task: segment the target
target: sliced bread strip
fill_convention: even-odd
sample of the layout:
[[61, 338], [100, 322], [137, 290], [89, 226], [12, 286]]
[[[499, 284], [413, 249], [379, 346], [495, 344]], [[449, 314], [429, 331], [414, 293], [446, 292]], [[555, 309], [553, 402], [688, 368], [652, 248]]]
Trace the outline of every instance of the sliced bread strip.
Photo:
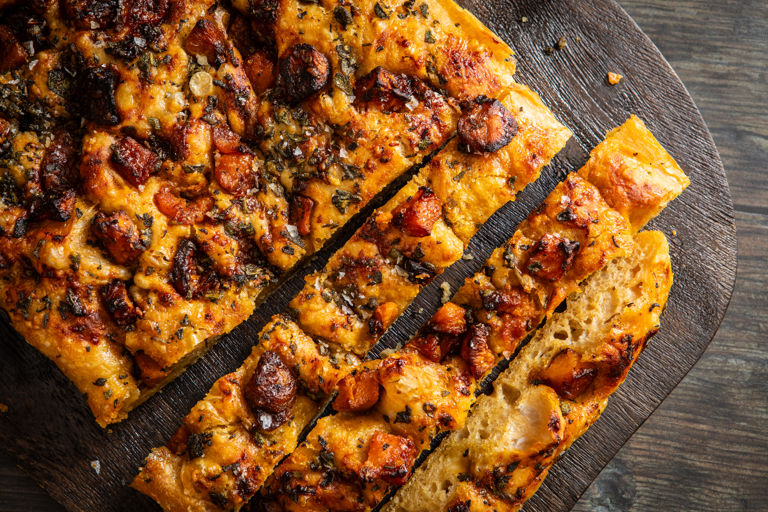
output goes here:
[[490, 395], [480, 397], [463, 428], [450, 434], [385, 507], [386, 512], [410, 512], [448, 510], [452, 512], [517, 511], [541, 484], [549, 469], [568, 447], [597, 420], [611, 395], [621, 383], [647, 342], [659, 330], [659, 318], [664, 308], [672, 282], [668, 243], [662, 232], [640, 232], [635, 238], [635, 251], [610, 263], [606, 268], [589, 279], [582, 293], [568, 300], [566, 311], [554, 314], [498, 378]]

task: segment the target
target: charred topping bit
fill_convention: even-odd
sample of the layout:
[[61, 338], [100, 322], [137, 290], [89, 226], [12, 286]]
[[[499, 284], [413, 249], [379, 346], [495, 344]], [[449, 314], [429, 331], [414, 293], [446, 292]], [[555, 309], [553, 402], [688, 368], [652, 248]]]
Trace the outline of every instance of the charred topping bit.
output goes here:
[[462, 113], [457, 125], [460, 143], [458, 148], [467, 153], [479, 154], [494, 152], [509, 144], [518, 131], [518, 123], [514, 117], [501, 102], [495, 99], [480, 95]]
[[363, 77], [357, 80], [354, 89], [355, 105], [364, 108], [375, 108], [385, 112], [399, 112], [415, 107], [417, 98], [430, 94], [427, 86], [415, 78], [402, 74], [394, 74], [381, 67], [377, 67]]
[[296, 194], [291, 198], [290, 209], [290, 222], [296, 226], [299, 235], [304, 236], [308, 235], [311, 231], [311, 217], [313, 208], [315, 203], [312, 199], [302, 195]]
[[94, 234], [116, 263], [123, 265], [135, 263], [146, 248], [142, 240], [138, 229], [128, 214], [124, 210], [120, 210], [110, 215], [100, 212], [94, 217], [92, 227]]
[[391, 485], [403, 485], [407, 480], [416, 457], [417, 449], [415, 443], [407, 437], [377, 431], [373, 435], [369, 444], [367, 458], [360, 471], [360, 477], [365, 481], [372, 481], [376, 479], [381, 479]]
[[120, 118], [115, 98], [115, 92], [119, 79], [119, 72], [112, 66], [90, 67], [81, 74], [79, 82], [80, 102], [80, 113], [86, 120], [99, 124], [111, 126], [120, 124]]
[[336, 411], [353, 411], [358, 412], [368, 410], [378, 402], [380, 394], [378, 373], [376, 370], [366, 369], [353, 375], [351, 374], [346, 376], [339, 381], [337, 388], [338, 394], [332, 405]]
[[236, 10], [230, 14], [230, 21], [226, 29], [227, 36], [243, 58], [247, 58], [251, 55], [261, 46], [258, 40], [258, 36], [250, 20]]
[[263, 432], [272, 431], [289, 420], [291, 410], [295, 402], [297, 387], [297, 382], [295, 376], [277, 353], [272, 351], [265, 351], [261, 356], [253, 374], [244, 387], [243, 392], [246, 403], [256, 417], [258, 428]]
[[354, 21], [352, 15], [348, 9], [343, 6], [339, 5], [334, 8], [333, 13], [336, 20], [344, 29]]
[[173, 260], [173, 265], [169, 276], [172, 284], [177, 292], [184, 298], [191, 299], [195, 293], [195, 286], [193, 273], [197, 272], [196, 267], [197, 263], [196, 258], [197, 247], [193, 240], [187, 239], [182, 239], [179, 244]]
[[211, 445], [212, 432], [204, 432], [202, 433], [194, 433], [189, 436], [187, 444], [187, 452], [190, 459], [198, 458], [203, 456], [205, 447]]
[[597, 375], [597, 368], [593, 363], [583, 362], [580, 354], [571, 349], [567, 348], [555, 356], [545, 369], [533, 377], [532, 382], [544, 384], [554, 389], [561, 398], [573, 400], [582, 395], [589, 387]]
[[378, 18], [383, 19], [388, 19], [389, 15], [385, 9], [383, 8], [379, 2], [377, 2], [374, 6], [374, 12]]
[[0, 73], [2, 73], [16, 69], [23, 65], [27, 61], [28, 55], [24, 48], [10, 29], [4, 25], [0, 25]]
[[392, 224], [402, 230], [405, 234], [415, 237], [424, 237], [429, 236], [434, 225], [442, 217], [442, 204], [440, 200], [430, 188], [422, 186], [413, 197], [397, 208], [393, 213], [393, 217]]
[[[57, 135], [43, 158], [42, 167], [42, 194], [37, 194], [30, 197], [24, 216], [19, 218], [14, 229], [14, 237], [16, 237], [18, 228], [19, 237], [25, 235], [28, 221], [47, 219], [62, 222], [68, 221], [75, 209], [76, 195], [74, 188], [76, 180], [74, 165], [74, 148], [59, 145], [60, 140]], [[40, 180], [40, 176], [35, 176], [34, 181]]]
[[488, 341], [490, 334], [490, 329], [488, 325], [482, 323], [478, 323], [470, 326], [463, 340], [460, 352], [461, 357], [469, 366], [471, 372], [475, 379], [479, 379], [494, 367], [495, 362], [495, 358], [493, 353], [488, 346]]
[[279, 73], [282, 87], [285, 95], [290, 102], [296, 103], [309, 97], [324, 88], [330, 78], [331, 67], [327, 57], [313, 46], [305, 43], [299, 43], [290, 48], [279, 60]]
[[119, 280], [115, 280], [102, 287], [101, 292], [105, 307], [107, 311], [117, 325], [124, 327], [134, 324], [142, 315], [141, 309], [136, 306], [128, 293], [125, 282]]
[[358, 204], [362, 201], [359, 195], [349, 192], [345, 190], [337, 189], [333, 195], [331, 199], [332, 203], [337, 209], [340, 213], [345, 214], [351, 204]]
[[257, 21], [266, 24], [273, 24], [276, 20], [276, 12], [280, 2], [279, 0], [248, 0], [249, 10], [249, 14]]
[[204, 18], [198, 21], [192, 30], [184, 43], [184, 49], [192, 55], [197, 55], [204, 56], [207, 60], [208, 64], [217, 67], [226, 62], [229, 55], [231, 60], [234, 56], [226, 40], [226, 36], [222, 30], [213, 22]]
[[580, 245], [578, 241], [573, 241], [548, 233], [543, 236], [534, 246], [531, 252], [525, 269], [527, 273], [535, 277], [551, 281], [559, 280], [571, 267]]
[[76, 194], [74, 190], [71, 189], [64, 192], [60, 195], [56, 195], [50, 198], [44, 205], [44, 212], [42, 216], [58, 222], [65, 222], [70, 219], [75, 208], [76, 198]]
[[432, 329], [437, 332], [457, 336], [462, 334], [467, 330], [466, 311], [463, 307], [451, 302], [447, 302], [439, 309], [435, 313], [431, 319], [429, 324]]
[[75, 25], [79, 28], [85, 29], [102, 28], [108, 28], [114, 25], [118, 12], [120, 4], [120, 0], [63, 0], [63, 6], [68, 18], [74, 21]]
[[67, 132], [61, 131], [56, 133], [45, 153], [41, 162], [41, 185], [47, 194], [60, 194], [76, 186], [79, 179], [79, 173], [77, 168], [76, 155], [77, 151], [73, 137]]
[[414, 347], [424, 358], [438, 364], [452, 347], [451, 345], [444, 343], [447, 341], [455, 341], [456, 338], [446, 336], [442, 337], [434, 333], [430, 333], [425, 335], [417, 337], [410, 341], [409, 345]]
[[214, 175], [216, 180], [224, 190], [238, 197], [244, 196], [248, 190], [255, 188], [256, 183], [253, 168], [253, 155], [242, 153], [216, 155], [215, 162]]
[[146, 183], [159, 164], [159, 160], [155, 154], [131, 137], [124, 137], [120, 142], [113, 147], [112, 160], [116, 169], [123, 178], [135, 187], [138, 187]]
[[121, 10], [119, 14], [119, 24], [127, 28], [131, 32], [137, 31], [141, 33], [145, 32], [145, 27], [153, 27], [161, 23], [165, 18], [169, 11], [169, 0], [123, 0], [121, 3]]
[[427, 262], [422, 262], [409, 258], [405, 258], [403, 264], [404, 270], [408, 273], [408, 277], [411, 282], [423, 284], [431, 280], [437, 273], [435, 266]]

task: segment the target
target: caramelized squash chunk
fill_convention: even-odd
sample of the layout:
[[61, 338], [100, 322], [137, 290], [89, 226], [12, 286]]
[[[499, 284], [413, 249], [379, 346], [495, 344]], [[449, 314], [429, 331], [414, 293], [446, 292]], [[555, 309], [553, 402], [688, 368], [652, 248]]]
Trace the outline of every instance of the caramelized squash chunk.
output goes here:
[[275, 82], [275, 66], [273, 61], [265, 51], [257, 50], [245, 60], [244, 66], [245, 72], [256, 94], [260, 94], [274, 86]]
[[430, 327], [437, 332], [452, 335], [461, 335], [467, 330], [466, 317], [466, 310], [462, 307], [452, 302], [448, 302], [436, 311], [430, 322]]
[[204, 18], [198, 21], [190, 33], [184, 44], [184, 49], [192, 55], [197, 55], [204, 56], [210, 65], [217, 67], [226, 62], [228, 55], [232, 61], [235, 57], [231, 49], [227, 43], [226, 36], [222, 30], [213, 22]]
[[470, 326], [463, 340], [460, 353], [462, 358], [469, 366], [471, 372], [475, 379], [479, 379], [492, 369], [495, 364], [495, 357], [488, 345], [488, 340], [490, 333], [490, 328], [485, 324], [480, 323]]
[[358, 412], [367, 410], [374, 406], [379, 400], [379, 385], [378, 372], [374, 370], [366, 369], [363, 371], [345, 376], [338, 384], [338, 394], [333, 403], [334, 409], [338, 411], [354, 411]]
[[28, 56], [24, 48], [10, 29], [6, 26], [0, 25], [0, 73], [4, 73], [18, 68], [26, 62]]
[[119, 174], [127, 181], [134, 186], [138, 187], [145, 184], [159, 163], [157, 156], [150, 150], [146, 148], [132, 137], [124, 137], [114, 148], [112, 156], [112, 160]]
[[101, 291], [105, 307], [107, 311], [117, 325], [125, 327], [134, 324], [137, 319], [141, 317], [142, 313], [141, 309], [136, 306], [128, 293], [125, 282], [119, 280], [115, 280], [102, 287]]
[[213, 199], [208, 196], [199, 197], [193, 200], [189, 200], [173, 193], [168, 185], [164, 185], [154, 196], [154, 201], [160, 212], [167, 216], [173, 221], [179, 224], [189, 225], [204, 222], [205, 214], [213, 207]]
[[296, 194], [291, 198], [290, 209], [290, 222], [296, 226], [299, 234], [304, 237], [309, 234], [311, 230], [311, 220], [312, 212], [315, 203], [314, 200], [302, 195]]
[[309, 97], [323, 89], [330, 78], [331, 66], [326, 56], [309, 43], [299, 43], [290, 48], [279, 60], [279, 73], [284, 93], [287, 99], [293, 103], [297, 103]]
[[412, 85], [412, 79], [405, 75], [392, 73], [381, 67], [375, 67], [370, 73], [358, 80], [355, 86], [355, 103], [366, 108], [375, 108], [384, 112], [400, 112], [414, 97]]
[[253, 156], [246, 153], [218, 154], [215, 160], [215, 167], [214, 172], [216, 180], [223, 189], [232, 194], [239, 197], [245, 195], [247, 191], [255, 187], [255, 177], [253, 171]]
[[263, 432], [270, 432], [289, 420], [290, 412], [296, 399], [297, 383], [296, 378], [277, 352], [265, 351], [261, 356], [253, 374], [244, 387], [244, 399], [256, 417], [259, 429]]
[[581, 396], [591, 385], [597, 374], [597, 367], [591, 363], [583, 362], [580, 354], [569, 348], [566, 348], [555, 356], [546, 368], [534, 377], [534, 381], [540, 382], [554, 389], [561, 398], [573, 400]]
[[572, 265], [579, 248], [579, 242], [569, 240], [556, 235], [547, 233], [535, 244], [530, 254], [526, 267], [526, 272], [535, 277], [550, 281], [555, 281], [561, 278]]
[[80, 97], [80, 113], [87, 120], [101, 125], [112, 126], [119, 124], [121, 120], [116, 101], [115, 94], [119, 79], [119, 72], [112, 66], [98, 66], [89, 68], [82, 74], [79, 81]]
[[390, 434], [380, 431], [376, 431], [371, 439], [366, 460], [361, 469], [361, 477], [366, 480], [381, 479], [392, 485], [402, 485], [407, 481], [417, 454], [417, 448], [412, 440], [403, 436]]
[[94, 234], [116, 263], [123, 265], [135, 263], [146, 248], [140, 236], [139, 230], [126, 211], [119, 210], [111, 215], [100, 212], [94, 217], [92, 226]]
[[434, 225], [442, 217], [442, 203], [430, 188], [421, 186], [414, 196], [398, 208], [393, 214], [392, 224], [401, 229], [405, 234], [415, 237], [424, 237], [429, 236]]

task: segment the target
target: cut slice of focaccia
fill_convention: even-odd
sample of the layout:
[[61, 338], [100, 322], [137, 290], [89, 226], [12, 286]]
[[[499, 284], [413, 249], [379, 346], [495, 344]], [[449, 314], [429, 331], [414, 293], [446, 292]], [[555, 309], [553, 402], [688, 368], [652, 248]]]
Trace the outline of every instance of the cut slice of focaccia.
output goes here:
[[552, 466], [571, 444], [597, 420], [607, 404], [608, 397], [618, 388], [649, 339], [658, 331], [660, 315], [664, 309], [672, 281], [668, 244], [663, 233], [653, 231], [636, 234], [633, 252], [609, 263], [606, 268], [589, 279], [580, 295], [568, 300], [567, 310], [553, 315], [496, 380], [492, 392], [479, 398], [464, 426], [447, 437], [384, 509], [388, 512], [448, 511], [453, 512], [516, 511], [536, 492]]
[[[499, 362], [511, 356], [527, 334], [555, 310], [569, 294], [580, 291], [580, 283], [614, 259], [633, 252], [633, 233], [687, 186], [687, 178], [637, 118], [633, 118], [612, 132], [592, 153], [590, 160], [579, 172], [568, 176], [516, 231], [510, 240], [493, 254], [482, 271], [467, 280], [451, 302], [445, 304], [405, 347], [380, 360], [368, 361], [340, 380], [333, 407], [340, 413], [319, 419], [305, 441], [277, 467], [262, 491], [263, 498], [286, 510], [371, 510], [391, 490], [407, 481], [419, 452], [429, 447], [436, 434], [462, 428], [479, 384]], [[642, 190], [642, 194], [626, 193], [631, 190]]]
[[[517, 129], [520, 133], [505, 153], [520, 164], [514, 167], [490, 163], [521, 181], [503, 187], [495, 201], [507, 201], [563, 144], [568, 133], [530, 91], [511, 82], [514, 66], [509, 49], [462, 8], [429, 2], [400, 8], [382, 18], [375, 4], [357, 7], [286, 2], [250, 2], [245, 16], [208, 0], [62, 2], [12, 6], [0, 13], [2, 37], [0, 142], [3, 191], [0, 218], [0, 301], [18, 332], [55, 363], [83, 391], [99, 425], [116, 422], [196, 359], [212, 342], [246, 319], [280, 275], [317, 250], [380, 190], [445, 144], [456, 131], [461, 110], [497, 113], [495, 104], [481, 95], [509, 94], [516, 109], [531, 106], [529, 114], [515, 112], [491, 134], [465, 130], [464, 150], [486, 154]], [[341, 11], [359, 23], [364, 15], [374, 21], [383, 50], [373, 51]], [[453, 48], [436, 60], [412, 59], [415, 50]], [[410, 45], [405, 43], [403, 28], [414, 31], [421, 22], [432, 25], [429, 38], [421, 28]], [[19, 41], [33, 41], [32, 56], [27, 55]]]
[[[559, 124], [529, 89], [515, 85], [496, 100], [483, 100], [462, 114], [489, 125], [514, 113], [515, 130], [500, 148], [469, 152], [459, 145], [477, 141], [471, 134], [459, 134], [396, 195], [373, 215], [332, 258], [323, 270], [307, 277], [305, 287], [293, 302], [291, 315], [277, 315], [262, 331], [256, 347], [240, 369], [216, 381], [206, 398], [195, 406], [167, 446], [153, 450], [132, 485], [156, 500], [167, 510], [240, 508], [260, 487], [280, 459], [295, 449], [300, 433], [316, 415], [341, 378], [361, 364], [361, 359], [425, 284], [462, 256], [471, 236], [492, 213], [538, 176], [542, 166], [563, 146], [571, 133]], [[448, 179], [456, 186], [445, 185]]]

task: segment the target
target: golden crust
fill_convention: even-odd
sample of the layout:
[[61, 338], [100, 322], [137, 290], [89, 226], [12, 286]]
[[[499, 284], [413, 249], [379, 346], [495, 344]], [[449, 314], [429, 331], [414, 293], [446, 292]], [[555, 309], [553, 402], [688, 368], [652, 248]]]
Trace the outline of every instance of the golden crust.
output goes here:
[[[407, 479], [412, 460], [404, 455], [424, 449], [437, 431], [458, 429], [464, 424], [476, 384], [495, 361], [512, 353], [519, 343], [581, 281], [633, 247], [629, 221], [609, 206], [596, 187], [573, 173], [520, 228], [510, 242], [491, 256], [487, 270], [470, 279], [453, 300], [458, 310], [472, 309], [472, 317], [487, 327], [472, 344], [461, 340], [467, 323], [453, 320], [451, 314], [438, 315], [406, 348], [382, 360], [361, 363], [359, 357], [376, 337], [358, 315], [368, 297], [378, 298], [371, 319], [394, 318], [419, 288], [410, 283], [414, 291], [396, 286], [407, 282], [404, 275], [388, 271], [388, 259], [382, 256], [381, 246], [397, 237], [387, 237], [394, 214], [416, 197], [425, 179], [419, 176], [380, 210], [333, 256], [324, 270], [307, 278], [306, 286], [293, 303], [297, 321], [279, 320], [290, 332], [301, 333], [300, 342], [282, 342], [273, 336], [273, 327], [265, 329], [261, 344], [243, 368], [254, 365], [256, 351], [277, 350], [311, 392], [296, 395], [318, 399], [330, 393], [345, 375], [377, 375], [379, 395], [359, 400], [356, 410], [321, 419], [305, 441], [276, 470], [265, 487], [265, 494], [285, 508], [309, 509], [366, 508], [375, 505], [392, 485], [399, 485]], [[559, 259], [557, 268], [565, 270], [559, 277], [543, 276], [527, 269], [537, 240], [556, 236], [578, 246], [565, 269]], [[386, 436], [401, 447], [395, 466], [400, 469], [382, 472], [380, 464], [391, 466], [373, 445], [373, 436]], [[150, 465], [144, 467], [133, 484], [153, 496], [166, 508], [177, 498], [164, 500], [159, 487], [147, 489], [141, 479], [155, 480], [158, 471]], [[269, 446], [283, 455], [295, 449], [289, 438], [268, 432]], [[265, 476], [271, 473], [274, 460], [265, 450], [258, 468]], [[448, 146], [435, 160], [449, 162], [458, 155]], [[295, 417], [283, 427], [298, 428], [304, 426]], [[339, 470], [331, 484], [326, 476], [329, 467]], [[216, 399], [210, 395], [197, 406], [206, 407]], [[395, 313], [378, 311], [391, 303]], [[335, 332], [342, 331], [357, 337], [341, 337]], [[428, 257], [437, 258], [439, 250]], [[226, 502], [238, 502], [236, 496]]]
[[[512, 238], [489, 259], [485, 270], [470, 278], [453, 299], [453, 309], [471, 311], [472, 325], [453, 322], [445, 307], [404, 348], [380, 360], [367, 362], [357, 370], [379, 372], [380, 398], [366, 411], [344, 412], [321, 419], [302, 444], [275, 470], [262, 491], [263, 498], [286, 510], [338, 510], [341, 502], [352, 510], [371, 510], [391, 490], [408, 480], [414, 459], [400, 466], [397, 479], [385, 472], [382, 476], [371, 472], [370, 448], [367, 463], [360, 467], [357, 461], [366, 459], [366, 446], [374, 431], [400, 436], [420, 451], [427, 448], [438, 433], [463, 428], [478, 384], [496, 364], [513, 354], [519, 343], [571, 293], [580, 291], [580, 283], [615, 259], [636, 251], [628, 218], [609, 206], [597, 187], [579, 176], [583, 171], [568, 176], [516, 231]], [[528, 441], [531, 454], [548, 449], [549, 444], [563, 441], [561, 432], [552, 432], [548, 425], [564, 423], [563, 418], [540, 415], [536, 421], [544, 425], [545, 435], [534, 436]], [[559, 404], [552, 393], [538, 393], [528, 399], [537, 404]], [[620, 129], [609, 134], [606, 142], [595, 150], [596, 156], [626, 134]], [[665, 299], [670, 283], [666, 282], [647, 298]], [[664, 172], [663, 167], [648, 167], [651, 178]], [[623, 369], [620, 354], [605, 354]], [[476, 432], [469, 437], [479, 443], [489, 436]], [[367, 435], [359, 434], [356, 424], [367, 424]], [[619, 384], [613, 379], [602, 387]], [[614, 370], [606, 370], [606, 375], [615, 376]], [[332, 465], [319, 463], [332, 458]], [[671, 272], [659, 275], [669, 280]], [[569, 383], [575, 391], [579, 384]], [[326, 440], [318, 444], [314, 438]], [[331, 487], [323, 483], [333, 480]]]
[[[388, 511], [481, 510], [516, 511], [536, 491], [557, 459], [601, 414], [611, 393], [621, 384], [650, 337], [656, 333], [673, 280], [666, 237], [661, 232], [642, 232], [635, 236], [635, 251], [617, 260], [587, 282], [583, 294], [571, 300], [567, 311], [555, 314], [545, 327], [539, 331], [495, 382], [493, 391], [487, 396], [480, 397], [464, 427], [447, 438], [384, 509]], [[563, 380], [554, 377], [552, 368], [561, 358], [570, 360], [561, 370], [565, 379], [582, 379], [585, 383], [569, 388], [576, 393], [566, 393]]]
[[[447, 88], [420, 63], [393, 65], [396, 48], [381, 62], [372, 59], [348, 26], [349, 44], [330, 44], [341, 32], [337, 22], [331, 29], [298, 31], [287, 13], [279, 17], [280, 23], [265, 27], [252, 12], [248, 22], [208, 0], [159, 2], [142, 11], [131, 11], [133, 2], [105, 5], [103, 11], [74, 0], [61, 0], [39, 9], [17, 6], [34, 23], [46, 25], [50, 37], [35, 42], [34, 61], [0, 76], [8, 95], [3, 97], [3, 162], [11, 196], [5, 198], [0, 216], [5, 233], [1, 246], [12, 268], [2, 269], [4, 304], [21, 334], [55, 361], [86, 395], [100, 425], [116, 422], [196, 358], [211, 342], [247, 318], [271, 281], [318, 249], [383, 187], [445, 143], [455, 132], [461, 101], [480, 93], [480, 75], [454, 73]], [[87, 312], [105, 321], [95, 352], [115, 354], [110, 364], [86, 361], [90, 353], [76, 355], [64, 341], [55, 347], [43, 340], [50, 336], [20, 316], [9, 294], [25, 284], [26, 269], [84, 285], [88, 290]], [[76, 199], [77, 211], [104, 224], [98, 237], [85, 221], [54, 226], [46, 219], [39, 228], [54, 230], [32, 257], [12, 257], [35, 249], [40, 215], [30, 213], [32, 199], [48, 192], [39, 184], [43, 159], [57, 150], [54, 134], [62, 129], [74, 135], [68, 166], [76, 163], [78, 177], [59, 201]], [[450, 36], [473, 42], [462, 65], [508, 80], [514, 70], [507, 48], [463, 10], [436, 5], [415, 14], [442, 22], [464, 22], [469, 32], [452, 27]], [[284, 101], [289, 88], [278, 74], [279, 61], [291, 44], [313, 43], [328, 57], [334, 74], [330, 83], [317, 93], [298, 102]], [[408, 83], [408, 98], [398, 109], [382, 108], [355, 100], [354, 90], [378, 64]], [[549, 150], [518, 183], [528, 183], [570, 135], [527, 88], [509, 85], [530, 96], [543, 133], [526, 132], [517, 139]], [[127, 289], [117, 303], [104, 304], [102, 289], [109, 284]], [[455, 260], [462, 243], [445, 252], [443, 265]], [[9, 235], [26, 224], [29, 217], [30, 233], [15, 237]], [[347, 345], [354, 352], [365, 352], [367, 341]], [[89, 382], [103, 380], [108, 383], [95, 393]], [[436, 230], [455, 239], [445, 221]], [[492, 48], [480, 56], [474, 45]], [[286, 1], [281, 10], [299, 13]], [[251, 34], [237, 28], [250, 22]], [[321, 15], [335, 18], [332, 6]], [[434, 29], [435, 37], [449, 36]]]
[[[500, 98], [514, 113], [523, 107], [527, 114], [520, 116], [520, 129], [510, 144], [492, 155], [466, 155], [452, 141], [434, 157], [438, 164], [426, 166], [384, 206], [375, 212], [349, 241], [331, 258], [324, 269], [307, 277], [305, 287], [291, 304], [295, 320], [290, 321], [283, 317], [274, 320], [287, 329], [302, 334], [292, 341], [275, 338], [272, 323], [263, 331], [260, 344], [242, 369], [254, 365], [267, 350], [277, 353], [301, 383], [298, 395], [319, 413], [321, 399], [328, 396], [342, 377], [361, 364], [361, 358], [428, 281], [461, 257], [472, 234], [496, 209], [514, 197], [515, 193], [537, 177], [541, 169], [565, 143], [570, 134], [546, 109], [536, 95], [523, 86], [514, 86]], [[439, 181], [456, 161], [473, 170], [458, 178], [470, 190], [481, 190], [489, 176], [494, 176], [504, 184], [504, 188], [489, 194], [499, 194], [491, 205], [473, 212], [473, 223], [462, 227], [459, 237], [447, 217], [454, 207], [449, 205], [427, 223], [428, 234], [411, 232], [402, 217], [421, 197], [439, 197], [438, 201], [471, 203], [478, 198], [457, 189], [455, 194], [443, 186], [439, 192], [431, 192], [430, 185]], [[133, 485], [154, 498], [169, 510], [175, 510], [191, 487], [168, 489], [167, 482], [154, 484], [167, 470], [165, 448], [148, 459], [151, 463], [142, 468]], [[295, 439], [281, 434], [284, 430], [300, 431], [310, 420], [294, 414], [285, 424], [270, 432], [259, 432], [265, 441], [258, 464], [257, 473], [266, 477], [281, 457], [296, 447]], [[239, 506], [244, 496], [222, 489], [216, 492], [216, 501]], [[462, 372], [447, 378], [467, 398]], [[243, 410], [227, 424], [247, 423], [254, 413]], [[201, 480], [193, 499], [206, 499], [207, 488]], [[215, 399], [217, 383], [211, 394], [197, 406], [207, 408]], [[465, 373], [465, 365], [457, 358], [457, 363]], [[455, 400], [446, 398], [446, 408]], [[196, 421], [192, 413], [186, 421]], [[180, 454], [184, 465], [186, 455]]]

